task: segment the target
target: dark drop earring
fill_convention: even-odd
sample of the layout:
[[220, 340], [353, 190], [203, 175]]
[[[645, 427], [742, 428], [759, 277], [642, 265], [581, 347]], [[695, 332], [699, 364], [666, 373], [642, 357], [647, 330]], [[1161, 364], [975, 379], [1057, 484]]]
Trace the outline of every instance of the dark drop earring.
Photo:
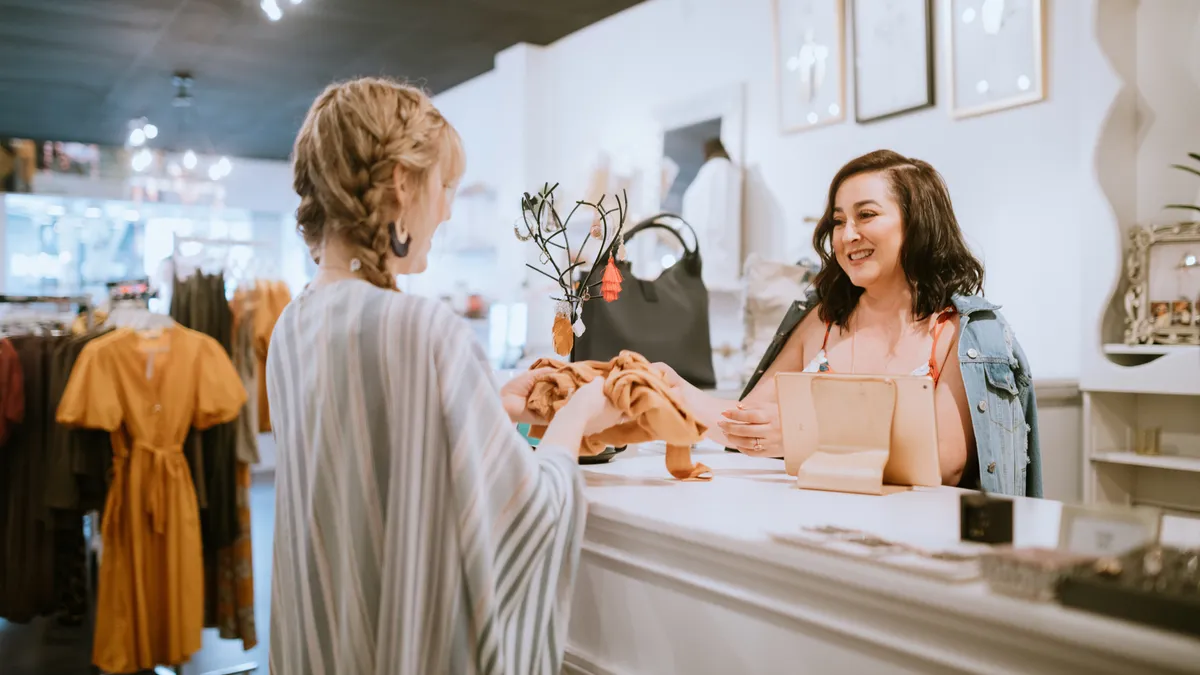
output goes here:
[[397, 232], [398, 228], [397, 223], [393, 222], [389, 224], [389, 232], [391, 251], [398, 257], [403, 258], [408, 255], [411, 240], [407, 232]]

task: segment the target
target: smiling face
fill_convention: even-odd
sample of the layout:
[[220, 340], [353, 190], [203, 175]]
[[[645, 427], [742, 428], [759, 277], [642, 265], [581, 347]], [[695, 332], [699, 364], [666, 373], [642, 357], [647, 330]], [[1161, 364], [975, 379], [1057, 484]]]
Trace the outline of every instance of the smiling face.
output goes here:
[[845, 272], [854, 286], [865, 289], [881, 281], [889, 281], [905, 277], [900, 258], [904, 237], [904, 223], [901, 209], [893, 195], [888, 177], [882, 171], [854, 175], [845, 180], [837, 191], [834, 204], [831, 243], [837, 263]]

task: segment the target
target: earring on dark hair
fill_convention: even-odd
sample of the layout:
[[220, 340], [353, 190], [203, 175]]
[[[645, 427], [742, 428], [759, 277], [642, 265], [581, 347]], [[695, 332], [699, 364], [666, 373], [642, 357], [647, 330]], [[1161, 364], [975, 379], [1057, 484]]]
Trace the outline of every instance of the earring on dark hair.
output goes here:
[[391, 222], [388, 227], [391, 251], [398, 257], [403, 258], [408, 256], [411, 239], [407, 232], [402, 231], [396, 232], [399, 228], [396, 222]]

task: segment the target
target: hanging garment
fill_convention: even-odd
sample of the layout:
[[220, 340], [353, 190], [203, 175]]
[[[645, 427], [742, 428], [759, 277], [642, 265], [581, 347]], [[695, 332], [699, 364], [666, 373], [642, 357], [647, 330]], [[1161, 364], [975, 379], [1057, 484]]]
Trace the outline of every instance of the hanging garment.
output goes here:
[[269, 346], [268, 389], [279, 453], [276, 474], [276, 518], [270, 637], [271, 672], [351, 675], [461, 673], [559, 675], [586, 509], [576, 452], [543, 444], [534, 453], [504, 412], [488, 359], [466, 323], [439, 301], [383, 290], [356, 279], [308, 289], [286, 307]]
[[6, 444], [14, 425], [20, 424], [24, 418], [25, 401], [22, 369], [20, 363], [20, 358], [12, 344], [6, 337], [0, 340], [0, 448]]
[[266, 433], [272, 431], [269, 402], [266, 381], [266, 365], [272, 333], [279, 317], [291, 300], [291, 293], [285, 283], [276, 281], [258, 281], [255, 286], [256, 296], [255, 334], [256, 353], [258, 358], [258, 380], [259, 384], [258, 397], [259, 406], [258, 415], [260, 432]]
[[[203, 465], [203, 482], [206, 506], [201, 515], [203, 541], [207, 564], [215, 565], [216, 551], [233, 544], [238, 534], [236, 471], [236, 421], [217, 425], [199, 432]], [[222, 274], [205, 274], [197, 272], [184, 281], [176, 282], [172, 295], [171, 316], [180, 325], [204, 334], [219, 342], [227, 355], [231, 352], [233, 319], [225, 293], [225, 282]]]
[[260, 460], [258, 445], [259, 425], [258, 421], [259, 405], [256, 395], [259, 391], [258, 362], [255, 346], [256, 339], [255, 322], [257, 311], [256, 292], [239, 290], [231, 303], [234, 319], [233, 351], [232, 356], [234, 364], [245, 387], [252, 397], [243, 408], [237, 421], [236, 436], [237, 457], [239, 461], [249, 464], [257, 464]]
[[61, 337], [25, 335], [10, 338], [11, 345], [19, 356], [24, 398], [24, 419], [12, 432], [0, 455], [0, 557], [0, 616], [14, 622], [27, 622], [36, 617], [52, 614], [58, 608], [54, 584], [54, 517], [45, 504], [44, 491], [47, 447], [53, 422], [47, 403], [50, 359]]
[[198, 507], [183, 447], [189, 428], [205, 429], [234, 418], [247, 396], [225, 351], [214, 339], [177, 325], [155, 335], [140, 335], [131, 329], [120, 329], [85, 346], [76, 364], [57, 413], [62, 424], [112, 431], [114, 454], [113, 482], [110, 488], [102, 525], [104, 550], [100, 573], [93, 663], [108, 672], [124, 673], [184, 662], [200, 648], [203, 619], [203, 575]]
[[[582, 455], [597, 455], [608, 446], [617, 447], [649, 441], [663, 441], [667, 444], [666, 464], [671, 475], [680, 480], [707, 480], [711, 478], [711, 470], [703, 464], [692, 464], [689, 447], [702, 439], [707, 427], [692, 414], [681, 398], [643, 356], [629, 351], [624, 351], [609, 362], [587, 361], [568, 364], [549, 359], [539, 359], [530, 369], [555, 368], [554, 372], [538, 376], [527, 399], [528, 411], [550, 421], [577, 388], [597, 377], [608, 378], [603, 391], [615, 408], [627, 417], [628, 421], [596, 435], [585, 438]], [[540, 439], [546, 426], [533, 426], [529, 433]]]
[[[247, 399], [235, 424], [237, 465], [236, 474], [236, 508], [238, 529], [236, 539], [229, 545], [217, 551], [213, 558], [206, 551], [206, 585], [207, 624], [216, 626], [222, 639], [241, 639], [244, 649], [249, 650], [258, 643], [255, 616], [253, 561], [249, 491], [251, 480], [249, 464], [258, 462], [257, 441], [257, 401], [251, 397]], [[247, 392], [256, 392], [257, 361], [254, 350], [253, 295], [239, 291], [230, 306], [233, 311], [233, 361]]]
[[698, 247], [704, 254], [702, 277], [706, 285], [727, 287], [736, 285], [741, 274], [742, 221], [741, 216], [741, 171], [729, 158], [713, 157], [704, 163], [683, 195], [681, 213], [684, 220], [693, 226], [698, 240]]
[[246, 651], [257, 645], [257, 631], [255, 617], [253, 562], [249, 500], [251, 481], [250, 466], [239, 461], [237, 475], [238, 516], [240, 528], [237, 538], [232, 545], [217, 552], [216, 577], [216, 626], [222, 639], [240, 639]]
[[[111, 464], [112, 446], [107, 431], [74, 429], [55, 423], [51, 427], [46, 449], [45, 503], [54, 513], [54, 546], [55, 550], [54, 579], [60, 623], [64, 625], [80, 625], [85, 621], [87, 609], [87, 553], [83, 530], [84, 513], [88, 510], [101, 509], [107, 488], [107, 469]], [[112, 330], [79, 333], [59, 341], [51, 357], [49, 373], [46, 418], [53, 420], [75, 362], [84, 347], [93, 340], [107, 334]]]

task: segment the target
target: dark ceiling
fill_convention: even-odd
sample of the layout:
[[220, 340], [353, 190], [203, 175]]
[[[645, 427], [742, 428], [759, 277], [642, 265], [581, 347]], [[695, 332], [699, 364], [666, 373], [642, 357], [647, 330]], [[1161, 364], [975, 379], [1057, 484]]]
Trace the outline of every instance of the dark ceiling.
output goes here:
[[[389, 75], [420, 84], [435, 94], [491, 69], [495, 53], [517, 43], [547, 44], [642, 0], [302, 0], [275, 0], [285, 16], [271, 23], [257, 0], [0, 0], [0, 136], [123, 145], [129, 119], [145, 116], [161, 130], [153, 147], [197, 150], [245, 157], [286, 158], [310, 101], [331, 81], [362, 75]], [[185, 109], [173, 107], [172, 73], [178, 69], [193, 73], [193, 106]]]

